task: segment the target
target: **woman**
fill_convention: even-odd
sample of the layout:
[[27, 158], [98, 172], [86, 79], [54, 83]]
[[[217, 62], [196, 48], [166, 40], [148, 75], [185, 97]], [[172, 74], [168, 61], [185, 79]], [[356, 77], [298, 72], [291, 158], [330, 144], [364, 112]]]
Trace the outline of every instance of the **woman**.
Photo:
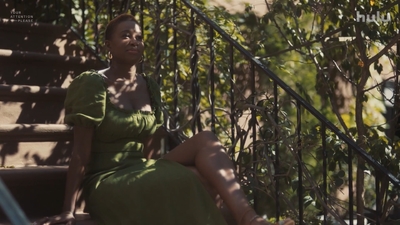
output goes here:
[[[69, 87], [65, 103], [66, 113], [65, 122], [74, 126], [74, 138], [73, 151], [68, 172], [63, 214], [38, 221], [43, 224], [73, 223], [75, 206], [78, 191], [82, 185], [90, 216], [100, 225], [124, 224], [129, 225], [221, 225], [227, 224], [200, 180], [204, 181], [204, 185], [212, 187], [219, 195], [232, 213], [238, 225], [270, 224], [257, 215], [248, 202], [236, 179], [232, 164], [215, 135], [211, 132], [201, 132], [183, 143], [158, 160], [149, 159], [154, 146], [153, 135], [163, 122], [160, 92], [156, 83], [144, 75], [137, 75], [135, 65], [141, 61], [144, 49], [143, 37], [138, 23], [132, 15], [123, 14], [112, 20], [108, 25], [105, 32], [105, 44], [112, 58], [111, 67], [101, 71], [88, 71], [75, 78]], [[285, 220], [278, 224], [293, 225], [293, 220]]]

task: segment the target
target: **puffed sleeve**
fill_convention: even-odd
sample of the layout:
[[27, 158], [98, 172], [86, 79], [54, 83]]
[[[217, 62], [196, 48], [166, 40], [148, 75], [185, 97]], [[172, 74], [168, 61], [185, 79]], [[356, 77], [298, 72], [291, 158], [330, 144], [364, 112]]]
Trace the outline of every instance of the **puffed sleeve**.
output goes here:
[[164, 121], [162, 110], [162, 105], [160, 88], [156, 81], [152, 78], [146, 75], [145, 76], [145, 77], [147, 80], [149, 86], [151, 97], [152, 97], [155, 114], [156, 120], [156, 128], [158, 128], [163, 125]]
[[107, 89], [101, 75], [93, 71], [89, 71], [81, 74], [74, 79], [71, 83], [67, 90], [66, 98], [64, 103], [66, 115], [65, 114], [64, 122], [71, 125], [78, 125], [88, 127], [97, 126], [101, 124], [105, 114], [106, 100], [107, 96], [106, 95]]

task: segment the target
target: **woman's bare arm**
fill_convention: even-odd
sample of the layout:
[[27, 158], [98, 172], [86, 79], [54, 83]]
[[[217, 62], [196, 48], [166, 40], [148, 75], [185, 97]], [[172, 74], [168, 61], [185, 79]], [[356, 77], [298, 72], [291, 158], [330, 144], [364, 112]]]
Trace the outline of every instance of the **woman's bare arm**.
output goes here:
[[89, 128], [80, 126], [74, 126], [74, 138], [73, 145], [72, 154], [67, 174], [65, 194], [64, 200], [63, 211], [61, 214], [55, 216], [43, 218], [33, 223], [34, 224], [42, 225], [43, 224], [49, 225], [56, 224], [63, 224], [70, 225], [75, 224], [75, 219], [73, 214], [75, 210], [76, 201], [85, 172], [86, 166], [89, 162], [91, 150], [91, 145], [94, 131], [94, 127]]
[[74, 137], [72, 153], [67, 175], [66, 188], [64, 200], [63, 211], [73, 213], [75, 209], [75, 205], [80, 186], [84, 176], [86, 166], [89, 162], [91, 150], [91, 145], [94, 131], [94, 127], [90, 127], [74, 126]]

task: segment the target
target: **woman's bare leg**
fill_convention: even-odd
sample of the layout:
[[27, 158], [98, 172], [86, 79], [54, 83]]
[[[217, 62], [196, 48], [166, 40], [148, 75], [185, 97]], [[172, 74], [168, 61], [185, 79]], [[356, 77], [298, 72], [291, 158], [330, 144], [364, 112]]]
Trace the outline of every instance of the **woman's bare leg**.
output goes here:
[[[270, 224], [256, 216], [255, 212], [250, 205], [235, 176], [233, 164], [225, 152], [217, 137], [211, 131], [205, 131], [197, 134], [174, 149], [165, 155], [163, 158], [169, 160], [174, 161], [186, 166], [194, 166], [199, 172], [215, 189], [221, 197], [232, 213], [239, 225], [243, 225]], [[286, 223], [290, 225], [295, 223]]]
[[219, 209], [225, 220], [228, 225], [237, 225], [235, 219], [230, 211], [222, 200], [220, 196], [213, 186], [202, 176], [194, 166], [189, 166], [185, 167], [187, 168], [193, 172], [199, 179], [211, 197], [214, 201], [218, 209]]
[[222, 205], [222, 200], [219, 195], [217, 191], [213, 187], [198, 171], [195, 166], [186, 166], [186, 168], [187, 168], [193, 172], [199, 179], [208, 193], [214, 201], [218, 208], [220, 208]]

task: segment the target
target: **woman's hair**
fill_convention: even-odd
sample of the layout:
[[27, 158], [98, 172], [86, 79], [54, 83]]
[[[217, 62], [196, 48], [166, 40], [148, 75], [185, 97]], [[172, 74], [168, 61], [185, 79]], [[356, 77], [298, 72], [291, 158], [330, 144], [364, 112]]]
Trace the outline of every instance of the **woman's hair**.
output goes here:
[[129, 14], [121, 14], [110, 21], [107, 25], [105, 32], [105, 40], [110, 40], [112, 35], [112, 34], [119, 23], [127, 21], [132, 21], [136, 23], [137, 24], [139, 24], [135, 17]]

